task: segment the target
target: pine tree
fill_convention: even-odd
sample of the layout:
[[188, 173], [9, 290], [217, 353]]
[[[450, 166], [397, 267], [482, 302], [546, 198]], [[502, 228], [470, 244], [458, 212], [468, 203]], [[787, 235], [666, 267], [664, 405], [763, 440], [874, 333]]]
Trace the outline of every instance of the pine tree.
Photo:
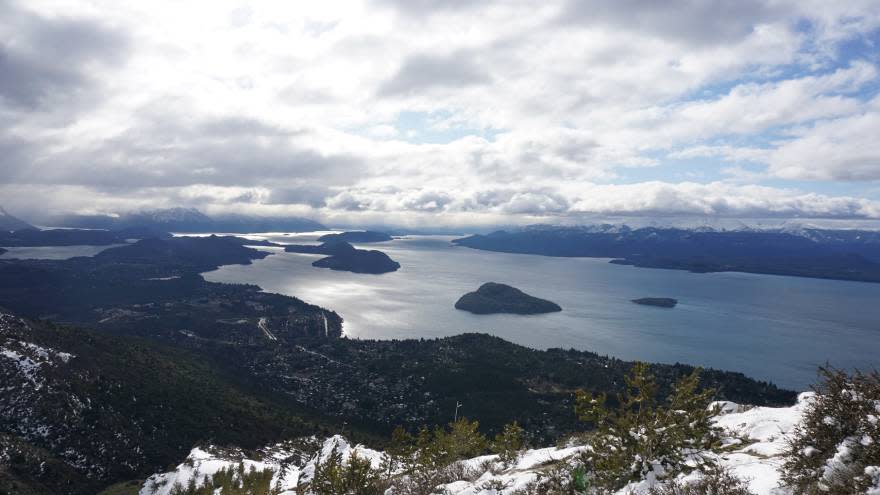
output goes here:
[[502, 432], [495, 436], [493, 445], [493, 449], [498, 453], [500, 461], [506, 466], [510, 465], [518, 459], [520, 451], [524, 445], [524, 431], [515, 421], [504, 426]]
[[[584, 462], [591, 472], [593, 483], [603, 489], [620, 489], [631, 481], [664, 479], [692, 468], [712, 465], [712, 459], [704, 454], [719, 441], [719, 432], [710, 419], [718, 412], [707, 408], [714, 391], [710, 390], [699, 391], [699, 369], [679, 380], [665, 404], [657, 404], [657, 384], [644, 363], [636, 363], [625, 379], [626, 387], [624, 393], [618, 398], [619, 406], [616, 410], [608, 410], [605, 395], [594, 396], [587, 392], [579, 391], [576, 397], [576, 411], [580, 420], [594, 424], [595, 430], [589, 441], [590, 450], [584, 456]], [[686, 464], [690, 459], [693, 466]]]
[[816, 394], [807, 405], [802, 421], [796, 428], [785, 454], [785, 460], [782, 471], [782, 479], [797, 493], [839, 495], [855, 493], [867, 493], [869, 488], [880, 484], [880, 392], [880, 373], [863, 374], [858, 371], [850, 375], [842, 371], [829, 368], [820, 368], [822, 383], [815, 388]]

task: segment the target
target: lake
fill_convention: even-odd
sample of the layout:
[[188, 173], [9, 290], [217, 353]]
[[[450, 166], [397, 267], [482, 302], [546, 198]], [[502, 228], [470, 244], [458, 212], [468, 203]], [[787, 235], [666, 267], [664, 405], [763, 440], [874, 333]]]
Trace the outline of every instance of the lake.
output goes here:
[[[466, 332], [486, 332], [532, 348], [562, 347], [588, 350], [629, 360], [672, 363], [679, 362], [737, 371], [793, 389], [805, 389], [816, 377], [816, 366], [828, 362], [839, 367], [870, 369], [880, 362], [880, 284], [735, 273], [698, 274], [681, 271], [640, 268], [610, 264], [605, 258], [560, 258], [482, 251], [451, 245], [451, 236], [412, 236], [384, 243], [365, 244], [358, 247], [382, 250], [402, 265], [398, 272], [380, 275], [353, 274], [312, 267], [310, 263], [322, 256], [290, 253], [271, 247], [275, 254], [250, 265], [229, 265], [203, 275], [208, 281], [257, 284], [265, 290], [290, 295], [336, 311], [344, 318], [344, 333], [351, 338], [394, 339], [449, 336]], [[557, 302], [564, 311], [545, 315], [475, 315], [452, 308], [457, 298], [488, 281], [507, 283], [535, 296]], [[313, 243], [319, 234], [270, 234], [250, 237], [285, 243]], [[649, 296], [677, 298], [680, 304], [673, 309], [636, 305], [629, 300]]]

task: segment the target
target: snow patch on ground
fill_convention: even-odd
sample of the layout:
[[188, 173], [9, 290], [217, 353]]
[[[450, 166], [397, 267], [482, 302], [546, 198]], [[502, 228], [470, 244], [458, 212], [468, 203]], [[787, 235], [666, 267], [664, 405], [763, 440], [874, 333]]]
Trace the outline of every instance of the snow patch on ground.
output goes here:
[[[794, 406], [785, 408], [751, 407], [729, 402], [718, 403], [722, 410], [714, 422], [727, 432], [724, 451], [716, 455], [719, 464], [748, 482], [750, 488], [756, 495], [791, 495], [790, 490], [779, 487], [780, 479], [781, 454], [796, 424], [801, 420], [805, 408], [815, 395], [811, 393], [802, 393]], [[360, 445], [352, 446], [342, 437], [337, 435], [323, 441], [309, 454], [282, 444], [266, 448], [261, 456], [254, 459], [246, 458], [240, 453], [222, 453], [213, 447], [193, 449], [186, 461], [173, 471], [151, 476], [140, 491], [140, 495], [168, 495], [176, 482], [185, 487], [194, 477], [198, 486], [202, 476], [243, 463], [247, 467], [274, 470], [272, 485], [284, 495], [297, 495], [296, 486], [313, 477], [316, 461], [326, 459], [335, 447], [342, 455], [345, 463], [355, 451], [362, 458], [369, 459], [374, 468], [379, 468], [383, 453]], [[469, 480], [461, 480], [437, 487], [436, 492], [452, 495], [509, 495], [526, 486], [555, 463], [571, 458], [585, 450], [584, 445], [525, 450], [515, 463], [505, 468], [497, 460], [497, 456], [489, 455], [463, 461], [465, 465], [478, 475]], [[633, 483], [619, 492], [618, 495], [647, 493], [650, 483]], [[880, 495], [880, 466], [866, 469], [866, 474], [876, 479], [876, 488], [868, 493], [872, 495]], [[698, 472], [681, 478], [685, 481], [695, 481], [700, 477]], [[489, 486], [505, 487], [496, 489]]]
[[3, 362], [12, 364], [19, 376], [31, 384], [34, 389], [38, 390], [42, 388], [44, 382], [40, 375], [43, 366], [56, 366], [59, 362], [66, 363], [75, 356], [69, 353], [61, 352], [10, 336], [14, 334], [18, 335], [27, 334], [29, 328], [23, 320], [7, 314], [0, 314], [0, 367]]
[[314, 475], [316, 460], [327, 460], [334, 448], [342, 455], [343, 462], [347, 462], [354, 452], [360, 458], [370, 460], [373, 468], [378, 469], [382, 458], [382, 453], [360, 445], [353, 446], [343, 437], [337, 435], [320, 442], [312, 438], [305, 441], [316, 444], [316, 452], [310, 455], [303, 451], [302, 447], [285, 444], [280, 444], [261, 449], [259, 459], [248, 459], [241, 451], [217, 448], [213, 446], [193, 449], [185, 461], [173, 471], [154, 475], [147, 479], [139, 494], [144, 495], [170, 495], [175, 486], [186, 487], [194, 480], [197, 487], [203, 486], [205, 475], [210, 476], [224, 469], [237, 468], [241, 463], [246, 471], [252, 468], [258, 471], [267, 469], [274, 472], [271, 483], [272, 488], [278, 490], [281, 495], [297, 495], [296, 489], [299, 484], [309, 481]]

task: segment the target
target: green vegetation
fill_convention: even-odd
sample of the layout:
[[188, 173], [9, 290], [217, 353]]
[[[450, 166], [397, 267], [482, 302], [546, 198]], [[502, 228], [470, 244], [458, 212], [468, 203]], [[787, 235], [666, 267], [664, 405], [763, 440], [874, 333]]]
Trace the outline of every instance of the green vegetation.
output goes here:
[[[176, 485], [171, 488], [170, 495], [215, 495], [218, 491], [224, 495], [274, 495], [279, 493], [271, 488], [271, 483], [274, 472], [270, 469], [257, 470], [252, 466], [246, 469], [243, 463], [239, 463], [236, 467], [222, 468], [211, 476], [205, 475], [199, 484], [194, 476], [187, 486]], [[336, 493], [346, 493], [341, 491]]]
[[[32, 322], [26, 327], [4, 327], [0, 333], [0, 344], [4, 337], [71, 353], [70, 361], [42, 367], [40, 377], [44, 381], [38, 390], [17, 381], [17, 375], [0, 375], [5, 386], [0, 389], [0, 434], [0, 451], [18, 452], [9, 463], [0, 462], [9, 477], [42, 487], [37, 493], [98, 493], [100, 487], [160, 471], [187, 453], [195, 444], [211, 441], [221, 444], [255, 448], [280, 439], [329, 432], [334, 430], [296, 406], [258, 393], [256, 389], [203, 356], [140, 339], [116, 337], [55, 325]], [[43, 435], [33, 435], [21, 429], [22, 425], [51, 425]], [[42, 475], [40, 465], [45, 462], [52, 467], [53, 478]], [[85, 459], [85, 469], [73, 467], [79, 459]]]
[[555, 303], [529, 295], [511, 286], [493, 282], [489, 282], [480, 286], [476, 291], [465, 294], [455, 303], [455, 308], [477, 314], [511, 313], [516, 314], [537, 314], [561, 311], [561, 307]]
[[578, 392], [576, 409], [581, 420], [593, 424], [596, 430], [589, 438], [590, 451], [583, 456], [584, 463], [593, 475], [593, 482], [600, 488], [612, 490], [624, 487], [627, 483], [644, 479], [669, 479], [686, 470], [712, 465], [712, 461], [705, 454], [718, 445], [720, 438], [719, 432], [710, 419], [719, 412], [707, 407], [714, 393], [711, 389], [698, 390], [699, 369], [677, 381], [665, 404], [658, 403], [656, 381], [643, 363], [637, 363], [626, 378], [626, 391], [618, 398], [619, 406], [615, 409], [607, 409], [605, 394], [594, 395], [584, 391]]
[[518, 460], [520, 452], [525, 446], [525, 432], [516, 421], [504, 426], [504, 430], [496, 436], [492, 445], [494, 450], [499, 456], [499, 460], [506, 466], [513, 464]]
[[817, 394], [809, 404], [788, 448], [783, 469], [783, 480], [794, 488], [796, 493], [810, 494], [846, 495], [856, 493], [867, 493], [869, 487], [880, 488], [880, 379], [878, 372], [867, 374], [856, 372], [852, 374], [829, 368], [820, 368], [822, 382], [816, 389]]
[[380, 471], [373, 469], [369, 460], [362, 458], [354, 450], [345, 463], [341, 454], [335, 445], [327, 458], [316, 462], [314, 474], [311, 480], [298, 488], [299, 492], [315, 495], [336, 495], [340, 494], [353, 495], [378, 495], [384, 492], [385, 483], [380, 477]]
[[553, 256], [614, 258], [611, 263], [643, 267], [685, 270], [702, 273], [736, 271], [740, 272], [875, 282], [880, 282], [879, 232], [873, 231], [806, 229], [802, 235], [785, 232], [763, 231], [699, 231], [684, 229], [648, 227], [635, 229], [606, 225], [594, 227], [535, 226], [509, 231], [499, 231], [484, 235], [474, 235], [451, 241], [461, 246], [492, 251]]
[[395, 271], [400, 268], [400, 264], [394, 261], [383, 252], [375, 250], [366, 250], [358, 249], [340, 238], [331, 237], [320, 245], [316, 246], [310, 245], [285, 245], [285, 251], [303, 253], [329, 255], [312, 263], [314, 267], [327, 268], [339, 271], [348, 271], [356, 273], [373, 274], [381, 274]]
[[333, 241], [342, 241], [360, 243], [365, 243], [384, 242], [392, 240], [394, 238], [385, 232], [369, 231], [351, 231], [324, 235], [318, 238], [318, 241], [322, 242]]
[[636, 304], [668, 308], [674, 308], [678, 303], [677, 299], [669, 298], [647, 297], [630, 300]]
[[753, 495], [745, 481], [726, 470], [717, 467], [708, 469], [706, 473], [695, 482], [687, 483], [677, 480], [670, 481], [659, 487], [655, 487], [650, 490], [649, 495]]

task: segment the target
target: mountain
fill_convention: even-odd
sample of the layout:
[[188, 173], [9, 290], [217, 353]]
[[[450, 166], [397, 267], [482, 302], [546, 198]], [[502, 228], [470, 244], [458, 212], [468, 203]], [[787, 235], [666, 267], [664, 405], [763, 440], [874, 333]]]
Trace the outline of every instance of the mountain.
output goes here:
[[[228, 339], [188, 338], [174, 341], [128, 337], [28, 320], [0, 311], [0, 452], [16, 451], [21, 454], [0, 457], [0, 481], [5, 470], [36, 494], [97, 494], [97, 488], [162, 470], [196, 445], [236, 446], [247, 450], [288, 439], [337, 431], [346, 420], [348, 434], [364, 440], [384, 436], [398, 423], [410, 428], [447, 422], [457, 400], [465, 404], [467, 413], [492, 434], [515, 419], [533, 434], [535, 441], [550, 442], [578, 426], [572, 410], [572, 392], [578, 388], [618, 394], [633, 363], [579, 351], [528, 349], [491, 336], [475, 334], [439, 339], [378, 341], [338, 338], [302, 337], [284, 342], [267, 339], [235, 342]], [[719, 390], [719, 397], [764, 404], [791, 404], [794, 394], [736, 373], [705, 370], [704, 383]], [[664, 398], [675, 380], [693, 371], [685, 365], [650, 365]], [[152, 314], [153, 325], [161, 326], [175, 322], [160, 310]], [[42, 466], [50, 466], [52, 476], [45, 476]]]
[[40, 246], [63, 246], [92, 245], [99, 246], [117, 244], [124, 244], [130, 240], [151, 237], [167, 237], [171, 234], [156, 232], [138, 232], [130, 229], [121, 231], [70, 229], [52, 229], [40, 230], [35, 229], [24, 229], [10, 232], [0, 231], [0, 246], [13, 247]]
[[[93, 494], [113, 482], [140, 477], [163, 468], [186, 453], [194, 444], [208, 440], [253, 448], [285, 436], [309, 435], [328, 430], [292, 405], [268, 396], [258, 396], [234, 375], [223, 371], [209, 360], [186, 350], [137, 339], [119, 337], [22, 319], [0, 311], [0, 423], [0, 493]], [[4, 492], [4, 483], [15, 488]]]
[[35, 227], [22, 220], [11, 215], [0, 205], [0, 231], [13, 231], [25, 229], [35, 229]]
[[207, 233], [212, 232], [245, 233], [277, 231], [286, 232], [298, 232], [328, 230], [324, 225], [308, 219], [297, 217], [269, 217], [235, 214], [209, 216], [194, 208], [178, 208], [148, 210], [123, 214], [118, 216], [105, 216], [97, 215], [83, 216], [75, 215], [57, 218], [54, 222], [59, 226], [81, 228], [96, 228], [113, 230], [128, 229], [152, 229], [175, 232]]
[[[264, 493], [300, 494], [300, 487], [313, 481], [318, 467], [332, 462], [331, 457], [335, 452], [343, 465], [349, 465], [353, 457], [366, 461], [365, 465], [377, 471], [388, 466], [382, 462], [391, 452], [384, 452], [349, 441], [338, 434], [324, 439], [299, 439], [271, 445], [249, 452], [210, 445], [202, 445], [193, 449], [183, 462], [171, 470], [150, 476], [143, 484], [140, 495], [170, 495], [176, 487], [201, 486], [205, 477], [219, 479], [216, 474], [237, 469], [240, 464], [249, 469], [262, 470], [269, 489]], [[721, 410], [713, 422], [722, 429], [722, 446], [706, 454], [721, 467], [743, 482], [751, 494], [762, 495], [791, 492], [779, 488], [786, 443], [803, 417], [812, 395], [805, 392], [794, 406], [778, 408], [745, 406], [730, 402], [717, 403]], [[588, 449], [581, 438], [575, 437], [569, 442], [551, 447], [523, 449], [515, 454], [515, 458], [506, 462], [497, 453], [458, 461], [458, 469], [450, 469], [443, 475], [438, 475], [431, 493], [454, 495], [550, 494], [587, 493], [558, 487], [552, 484], [571, 477], [571, 468]], [[651, 482], [643, 479], [609, 495], [647, 494]], [[406, 487], [403, 469], [392, 470], [381, 475], [400, 487]], [[664, 491], [659, 493], [723, 493], [738, 494], [744, 492], [723, 489], [702, 491], [691, 489], [685, 491]], [[692, 481], [699, 478], [700, 469], [686, 477]], [[545, 485], [538, 489], [534, 485], [542, 481]], [[219, 495], [231, 493], [218, 488]]]
[[732, 271], [875, 282], [880, 282], [880, 232], [806, 229], [795, 232], [776, 230], [747, 230], [721, 231], [707, 228], [695, 230], [653, 227], [634, 229], [624, 226], [603, 225], [583, 227], [534, 226], [510, 231], [499, 231], [484, 235], [475, 235], [453, 240], [458, 245], [482, 250], [552, 256], [612, 258], [613, 263], [644, 267], [678, 269], [699, 272]]

